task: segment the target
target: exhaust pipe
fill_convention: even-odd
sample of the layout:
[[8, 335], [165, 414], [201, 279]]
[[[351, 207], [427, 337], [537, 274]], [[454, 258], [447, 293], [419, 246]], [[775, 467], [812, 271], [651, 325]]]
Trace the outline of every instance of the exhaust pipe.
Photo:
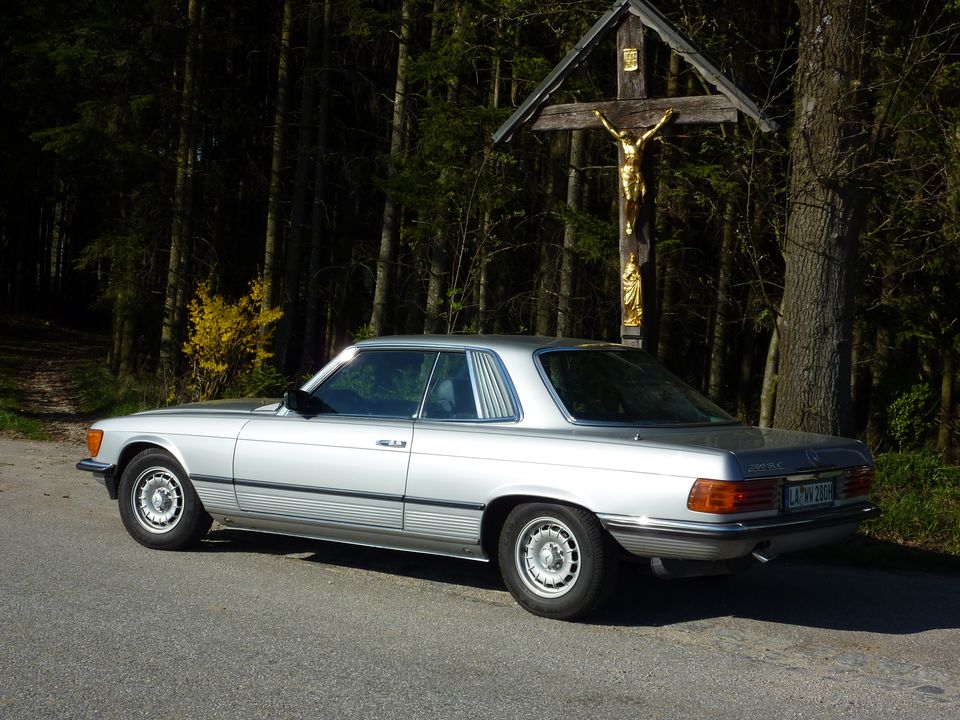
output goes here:
[[774, 559], [778, 556], [776, 553], [772, 553], [768, 551], [769, 543], [764, 543], [757, 546], [751, 553], [755, 559], [762, 563], [766, 563]]

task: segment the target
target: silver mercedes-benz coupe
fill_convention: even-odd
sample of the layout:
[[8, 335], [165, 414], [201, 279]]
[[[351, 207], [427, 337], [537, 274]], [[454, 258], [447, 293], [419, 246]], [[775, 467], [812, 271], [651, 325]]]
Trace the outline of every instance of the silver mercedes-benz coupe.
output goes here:
[[345, 350], [298, 390], [288, 392], [283, 400], [226, 400], [167, 408], [96, 422], [88, 432], [90, 455], [77, 468], [92, 472], [118, 501], [121, 520], [133, 539], [153, 549], [181, 549], [199, 541], [215, 520], [223, 526], [498, 562], [506, 586], [520, 604], [535, 614], [562, 619], [579, 618], [595, 609], [610, 592], [622, 559], [641, 560], [664, 578], [734, 572], [757, 560], [840, 540], [877, 512], [868, 497], [874, 473], [871, 455], [858, 440], [748, 427], [662, 369], [643, 351], [609, 343], [553, 338], [477, 336], [410, 336], [365, 340]]

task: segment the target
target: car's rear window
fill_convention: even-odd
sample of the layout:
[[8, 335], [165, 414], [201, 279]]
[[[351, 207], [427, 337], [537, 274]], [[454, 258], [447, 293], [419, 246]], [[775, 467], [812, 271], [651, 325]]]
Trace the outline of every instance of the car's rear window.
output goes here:
[[575, 422], [625, 424], [642, 426], [725, 424], [738, 422], [718, 406], [658, 365], [651, 357], [641, 350], [599, 349], [542, 350], [537, 356], [543, 375], [568, 417]]

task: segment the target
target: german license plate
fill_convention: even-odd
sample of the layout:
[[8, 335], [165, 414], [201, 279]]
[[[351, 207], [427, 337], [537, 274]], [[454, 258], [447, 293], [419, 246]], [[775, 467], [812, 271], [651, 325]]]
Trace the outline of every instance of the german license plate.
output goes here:
[[790, 510], [819, 506], [833, 503], [834, 497], [834, 485], [833, 480], [790, 485], [786, 486], [785, 493], [785, 509]]

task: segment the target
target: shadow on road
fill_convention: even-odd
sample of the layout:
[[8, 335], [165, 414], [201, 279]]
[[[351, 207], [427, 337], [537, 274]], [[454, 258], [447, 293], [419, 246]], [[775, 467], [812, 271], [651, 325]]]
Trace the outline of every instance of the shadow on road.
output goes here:
[[246, 531], [219, 529], [210, 532], [202, 546], [203, 550], [211, 552], [251, 552], [281, 555], [303, 555], [305, 561], [413, 578], [448, 584], [462, 585], [480, 589], [503, 590], [504, 586], [496, 568], [490, 564], [447, 557], [405, 552]]
[[785, 558], [763, 566], [756, 566], [740, 575], [672, 581], [660, 581], [626, 569], [616, 595], [597, 621], [606, 624], [661, 626], [725, 616], [818, 628], [891, 634], [910, 634], [935, 629], [960, 627], [960, 578], [943, 575], [879, 571], [793, 561]]
[[[939, 628], [960, 628], [960, 577], [919, 573], [887, 572], [781, 559], [734, 576], [663, 581], [643, 572], [638, 565], [624, 564], [614, 597], [590, 622], [610, 626], [663, 626], [729, 616], [760, 621], [830, 629], [891, 634], [911, 634]], [[212, 531], [202, 548], [209, 552], [248, 552], [301, 556], [305, 561], [481, 589], [501, 591], [505, 588], [495, 566], [471, 561], [225, 529]]]

